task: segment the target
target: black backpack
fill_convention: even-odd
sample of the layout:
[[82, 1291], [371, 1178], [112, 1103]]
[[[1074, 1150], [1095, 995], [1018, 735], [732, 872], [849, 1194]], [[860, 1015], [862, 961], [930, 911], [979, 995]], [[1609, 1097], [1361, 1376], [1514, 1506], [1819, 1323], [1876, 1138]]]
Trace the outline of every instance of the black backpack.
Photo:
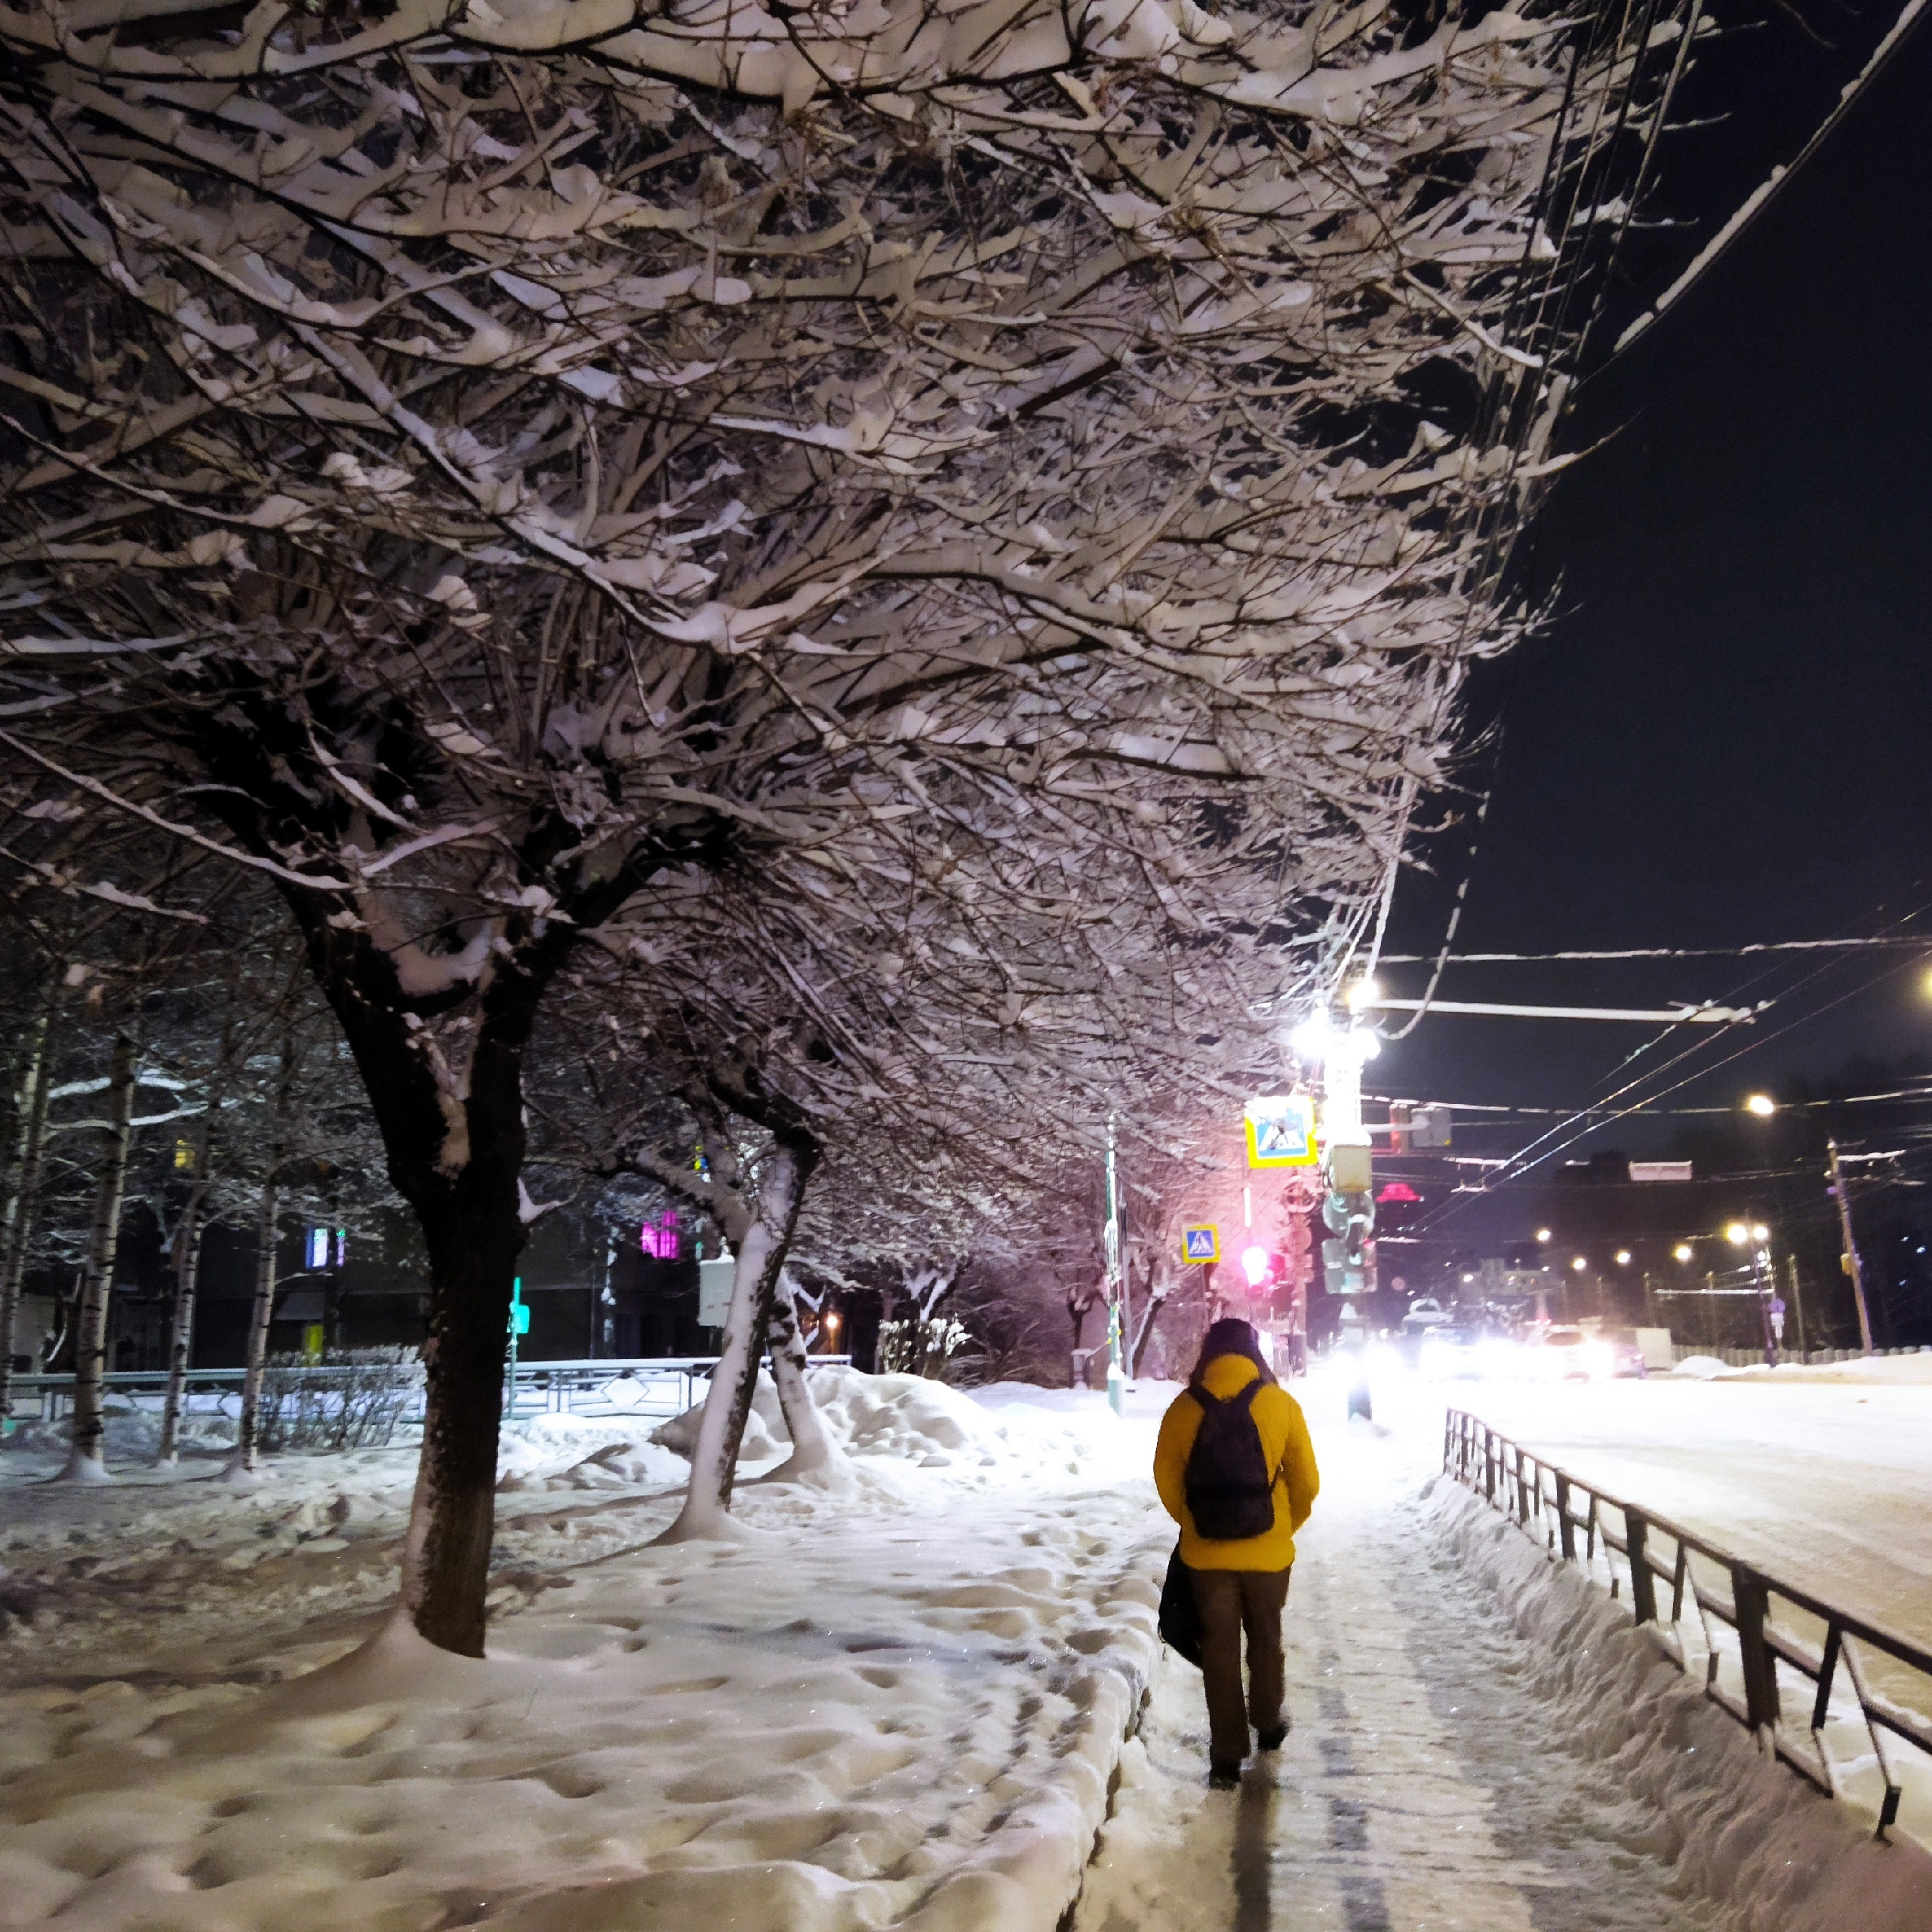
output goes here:
[[1235, 1396], [1223, 1401], [1197, 1383], [1189, 1389], [1204, 1412], [1189, 1458], [1183, 1480], [1186, 1502], [1197, 1534], [1213, 1542], [1244, 1540], [1265, 1534], [1274, 1526], [1273, 1474], [1267, 1466], [1259, 1430], [1251, 1414], [1253, 1401], [1265, 1383], [1258, 1377]]

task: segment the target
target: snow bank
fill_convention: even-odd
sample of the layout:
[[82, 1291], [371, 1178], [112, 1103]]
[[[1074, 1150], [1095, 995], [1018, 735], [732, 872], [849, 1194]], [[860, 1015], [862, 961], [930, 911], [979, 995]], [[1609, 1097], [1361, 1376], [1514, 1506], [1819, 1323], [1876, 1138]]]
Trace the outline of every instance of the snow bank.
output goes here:
[[1622, 1608], [1589, 1586], [1574, 1571], [1558, 1567], [1513, 1524], [1446, 1477], [1425, 1487], [1438, 1526], [1467, 1567], [1494, 1589], [1517, 1628], [1534, 1644], [1535, 1690], [1549, 1703], [1561, 1747], [1602, 1766], [1610, 1780], [1639, 1792], [1664, 1814], [1680, 1839], [1673, 1860], [1688, 1883], [1731, 1909], [1755, 1932], [1925, 1932], [1932, 1927], [1932, 1855], [1907, 1839], [1881, 1845], [1860, 1829], [1854, 1817], [1760, 1754], [1749, 1736], [1663, 1657]]
[[1712, 1356], [1694, 1355], [1680, 1360], [1669, 1372], [1675, 1376], [1691, 1380], [1710, 1380], [1728, 1376], [1735, 1372], [1721, 1359]]
[[[994, 1470], [1049, 1462], [1057, 1472], [1078, 1475], [1090, 1468], [1124, 1466], [1139, 1450], [1140, 1437], [1088, 1392], [1043, 1390], [1014, 1383], [969, 1393], [928, 1378], [901, 1374], [873, 1375], [838, 1364], [813, 1371], [810, 1386], [829, 1435], [849, 1456], [894, 1461], [918, 1468]], [[746, 1461], [764, 1461], [786, 1454], [790, 1441], [771, 1378], [761, 1371], [741, 1457]], [[689, 1458], [701, 1408], [694, 1408], [654, 1431], [651, 1441]]]
[[676, 1456], [641, 1438], [642, 1423], [620, 1415], [584, 1416], [561, 1412], [524, 1417], [504, 1424], [499, 1438], [497, 1487], [500, 1492], [664, 1486], [687, 1481], [689, 1469]]
[[[829, 1407], [858, 1456], [894, 1471], [891, 1507], [859, 1510], [795, 1484], [740, 1490], [747, 1543], [651, 1546], [672, 1498], [596, 1497], [522, 1506], [503, 1525], [487, 1661], [442, 1657], [394, 1622], [328, 1624], [258, 1635], [247, 1652], [210, 1643], [158, 1670], [118, 1628], [93, 1665], [0, 1693], [0, 1924], [57, 1921], [88, 1932], [340, 1932], [340, 1927], [486, 1924], [512, 1932], [636, 1932], [689, 1925], [780, 1932], [1051, 1932], [1075, 1894], [1154, 1661], [1158, 1580], [1171, 1535], [1145, 1481], [1100, 1483], [1012, 1449], [1017, 1422], [927, 1385], [826, 1392]], [[506, 1433], [512, 1460], [651, 1472], [662, 1445], [604, 1443], [551, 1417]], [[302, 1587], [358, 1553], [330, 1537], [273, 1560], [309, 1564]], [[1009, 1445], [996, 1472], [975, 1461], [982, 1443]], [[1044, 1437], [1066, 1446], [1063, 1419], [1038, 1417]], [[226, 1506], [267, 1523], [256, 1496]], [[924, 1444], [955, 1460], [926, 1469]]]
[[[151, 1465], [159, 1451], [162, 1418], [158, 1410], [140, 1408], [110, 1395], [104, 1407], [105, 1454], [110, 1465]], [[72, 1441], [70, 1417], [50, 1422], [33, 1418], [20, 1420], [0, 1447], [12, 1474], [28, 1477], [50, 1472], [66, 1460]], [[236, 1438], [235, 1419], [217, 1409], [190, 1408], [182, 1416], [180, 1440], [183, 1451], [232, 1447]]]
[[1813, 1364], [1783, 1361], [1774, 1370], [1759, 1364], [1724, 1370], [1722, 1379], [1758, 1382], [1773, 1386], [1789, 1383], [1818, 1383], [1838, 1386], [1861, 1385], [1915, 1387], [1932, 1386], [1932, 1351], [1895, 1356], [1858, 1358], [1837, 1362]]

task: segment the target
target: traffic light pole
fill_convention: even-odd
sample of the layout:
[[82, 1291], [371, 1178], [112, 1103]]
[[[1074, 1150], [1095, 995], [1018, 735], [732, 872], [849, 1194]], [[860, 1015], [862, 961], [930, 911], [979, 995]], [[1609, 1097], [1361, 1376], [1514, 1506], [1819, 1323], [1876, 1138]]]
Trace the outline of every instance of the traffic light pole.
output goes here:
[[1830, 1174], [1838, 1211], [1843, 1242], [1843, 1265], [1851, 1279], [1860, 1332], [1862, 1353], [1868, 1356], [1874, 1353], [1873, 1340], [1859, 1255], [1856, 1247], [1849, 1198], [1841, 1166], [1838, 1150], [1835, 1140], [1828, 1141]]

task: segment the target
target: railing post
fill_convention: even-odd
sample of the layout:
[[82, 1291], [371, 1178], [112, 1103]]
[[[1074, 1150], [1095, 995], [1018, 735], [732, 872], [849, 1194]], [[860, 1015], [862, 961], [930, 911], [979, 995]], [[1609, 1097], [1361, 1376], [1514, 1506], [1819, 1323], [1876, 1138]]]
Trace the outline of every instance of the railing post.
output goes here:
[[1627, 1555], [1630, 1569], [1632, 1611], [1636, 1623], [1641, 1624], [1657, 1621], [1655, 1583], [1647, 1553], [1647, 1519], [1641, 1512], [1626, 1506], [1625, 1511]]
[[1835, 1621], [1829, 1624], [1817, 1681], [1817, 1689], [1810, 1726], [1814, 1731], [1822, 1730], [1827, 1720], [1835, 1669], [1842, 1645], [1842, 1627]]
[[1525, 1480], [1526, 1452], [1519, 1447], [1515, 1451], [1515, 1466], [1517, 1492], [1517, 1512], [1519, 1523], [1527, 1529], [1530, 1518], [1529, 1500]]
[[1496, 1497], [1497, 1462], [1494, 1432], [1485, 1427], [1484, 1437], [1484, 1490], [1487, 1500], [1494, 1506]]
[[1571, 1485], [1568, 1476], [1559, 1471], [1555, 1477], [1556, 1503], [1559, 1528], [1559, 1544], [1561, 1557], [1566, 1561], [1574, 1561], [1575, 1555], [1574, 1530], [1571, 1511]]
[[1746, 1564], [1732, 1563], [1731, 1580], [1742, 1657], [1747, 1720], [1754, 1731], [1778, 1723], [1780, 1712], [1775, 1657], [1765, 1641], [1769, 1613], [1769, 1590], [1767, 1580]]

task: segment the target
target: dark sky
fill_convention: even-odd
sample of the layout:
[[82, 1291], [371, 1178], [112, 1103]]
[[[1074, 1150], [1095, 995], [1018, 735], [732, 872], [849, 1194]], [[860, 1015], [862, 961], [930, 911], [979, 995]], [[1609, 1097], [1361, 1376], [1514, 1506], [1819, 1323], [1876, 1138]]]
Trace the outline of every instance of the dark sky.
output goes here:
[[[1500, 749], [1471, 758], [1472, 788], [1495, 783], [1458, 949], [1706, 945], [1873, 933], [1932, 900], [1932, 682], [1927, 676], [1927, 577], [1932, 544], [1932, 30], [1921, 30], [1719, 267], [1634, 351], [1592, 375], [1571, 428], [1571, 448], [1608, 439], [1555, 491], [1537, 529], [1531, 568], [1558, 609], [1544, 637], [1478, 679], [1473, 715], [1501, 723]], [[1744, 1057], [1673, 1094], [1671, 1105], [1720, 1104], [1876, 1053], [1915, 1069], [1932, 1066], [1932, 1002], [1921, 990], [1932, 946], [1931, 909], [1917, 921], [1927, 952], [1850, 960], [1788, 965], [1712, 958], [1657, 965], [1452, 968], [1442, 997], [1616, 1004], [1781, 997], [1749, 1033], [1681, 1029], [1631, 1067], [1633, 1073], [1702, 1041], [1686, 1074], [1749, 1045]], [[1824, 51], [1785, 27], [1737, 38], [1706, 54], [1691, 109], [1727, 112], [1724, 125], [1678, 136], [1666, 157], [1666, 206], [1702, 225], [1641, 245], [1627, 264], [1632, 282], [1655, 291], [1777, 159], [1792, 158], [1892, 16], [1825, 20], [1836, 45]], [[1606, 1089], [1618, 1061], [1653, 1037], [1644, 1028], [1434, 1017], [1371, 1069], [1371, 1088], [1441, 1099], [1576, 1106]], [[1398, 894], [1389, 949], [1423, 952], [1438, 946], [1467, 839], [1460, 832], [1435, 842], [1441, 882], [1407, 878]], [[1458, 1148], [1503, 1153], [1529, 1131], [1457, 1118]], [[1631, 1122], [1575, 1148], [1654, 1146], [1669, 1124]], [[1385, 971], [1390, 992], [1419, 992], [1420, 968]]]

